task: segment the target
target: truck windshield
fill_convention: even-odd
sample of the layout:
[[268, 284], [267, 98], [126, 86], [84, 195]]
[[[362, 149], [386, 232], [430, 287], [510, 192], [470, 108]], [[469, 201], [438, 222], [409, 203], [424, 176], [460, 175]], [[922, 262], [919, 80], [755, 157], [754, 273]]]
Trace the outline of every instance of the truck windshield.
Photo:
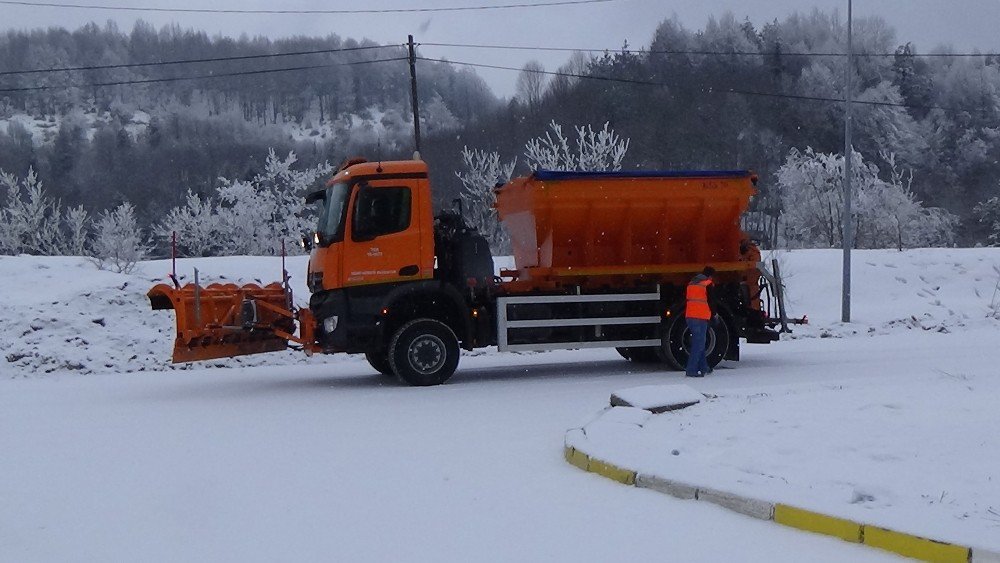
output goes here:
[[345, 183], [337, 183], [327, 189], [322, 201], [322, 206], [320, 210], [317, 229], [320, 245], [325, 246], [343, 239], [344, 228], [344, 212], [350, 191], [349, 185]]

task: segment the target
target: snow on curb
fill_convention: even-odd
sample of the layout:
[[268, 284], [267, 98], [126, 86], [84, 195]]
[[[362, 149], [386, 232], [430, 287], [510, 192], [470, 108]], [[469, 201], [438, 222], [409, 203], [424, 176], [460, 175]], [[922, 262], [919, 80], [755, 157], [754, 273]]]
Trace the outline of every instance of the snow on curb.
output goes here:
[[984, 550], [980, 550], [973, 548], [970, 559], [971, 563], [1000, 563], [1000, 553]]
[[645, 419], [638, 408], [614, 406], [604, 411], [586, 427], [570, 429], [565, 435], [564, 455], [567, 462], [585, 471], [591, 472], [621, 483], [664, 493], [679, 499], [705, 501], [753, 518], [771, 521], [789, 527], [839, 538], [849, 542], [861, 544], [924, 561], [966, 563], [1000, 563], [1000, 553], [939, 541], [847, 519], [831, 516], [781, 503], [776, 503], [643, 473], [595, 457], [587, 452], [588, 431], [625, 424], [642, 425]]

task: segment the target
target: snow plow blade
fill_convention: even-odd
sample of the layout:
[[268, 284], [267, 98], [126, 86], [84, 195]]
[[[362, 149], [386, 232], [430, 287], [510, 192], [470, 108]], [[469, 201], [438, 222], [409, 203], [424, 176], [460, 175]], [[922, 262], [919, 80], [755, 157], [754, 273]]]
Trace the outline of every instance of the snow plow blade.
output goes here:
[[176, 339], [171, 361], [178, 363], [279, 351], [287, 348], [289, 340], [298, 340], [293, 334], [295, 330], [295, 314], [289, 308], [289, 295], [280, 283], [272, 283], [263, 287], [253, 284], [238, 286], [234, 284], [213, 284], [203, 287], [193, 283], [177, 288], [163, 283], [154, 286], [147, 294], [153, 310], [173, 309], [176, 313]]

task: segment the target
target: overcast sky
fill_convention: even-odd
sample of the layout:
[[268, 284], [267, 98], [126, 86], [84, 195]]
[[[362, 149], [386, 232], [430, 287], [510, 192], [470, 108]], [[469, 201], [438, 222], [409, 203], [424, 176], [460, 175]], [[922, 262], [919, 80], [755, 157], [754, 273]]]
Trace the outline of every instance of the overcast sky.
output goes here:
[[[90, 21], [114, 20], [127, 32], [139, 17], [159, 27], [172, 21], [214, 34], [283, 36], [336, 34], [344, 38], [366, 38], [382, 43], [404, 43], [408, 34], [413, 34], [417, 42], [461, 43], [617, 49], [627, 40], [632, 47], [648, 46], [657, 24], [675, 13], [689, 30], [701, 29], [709, 16], [731, 11], [740, 19], [748, 18], [757, 26], [776, 18], [780, 20], [794, 11], [807, 12], [816, 7], [825, 10], [839, 9], [845, 19], [847, 0], [706, 0], [679, 2], [664, 0], [616, 0], [598, 4], [438, 13], [325, 15], [267, 15], [159, 13], [0, 5], [1, 27], [22, 29], [50, 26], [74, 28]], [[854, 0], [854, 16], [882, 15], [896, 30], [899, 43], [912, 41], [921, 53], [943, 44], [962, 50], [1000, 51], [1000, 0]], [[92, 0], [50, 0], [58, 2], [152, 7], [242, 9], [381, 9], [427, 7], [472, 6], [539, 2], [544, 0], [298, 0], [286, 1], [270, 0]], [[547, 70], [555, 70], [569, 54], [558, 53], [450, 48], [423, 46], [422, 55], [519, 68], [531, 58], [541, 61]], [[512, 96], [517, 72], [478, 70], [498, 95]]]

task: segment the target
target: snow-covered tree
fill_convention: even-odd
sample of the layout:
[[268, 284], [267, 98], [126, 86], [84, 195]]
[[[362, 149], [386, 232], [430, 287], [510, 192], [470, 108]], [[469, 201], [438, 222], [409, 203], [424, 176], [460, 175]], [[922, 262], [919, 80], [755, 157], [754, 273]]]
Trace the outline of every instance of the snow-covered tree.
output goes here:
[[595, 131], [590, 125], [574, 127], [577, 134], [575, 145], [571, 147], [570, 141], [563, 133], [562, 126], [553, 120], [549, 126], [552, 132], [546, 132], [544, 137], [538, 137], [529, 141], [525, 147], [525, 153], [529, 166], [534, 169], [592, 171], [620, 170], [629, 145], [629, 138], [620, 138], [606, 122], [601, 130]]
[[219, 217], [215, 212], [213, 202], [194, 193], [189, 190], [186, 195], [186, 205], [172, 209], [164, 220], [159, 234], [170, 239], [175, 231], [179, 234], [177, 243], [180, 252], [187, 256], [209, 256], [215, 254], [222, 247], [221, 240], [221, 227]]
[[[271, 150], [265, 164], [265, 170], [249, 181], [220, 178], [221, 185], [217, 191], [216, 197], [208, 199], [189, 193], [184, 206], [171, 210], [157, 230], [161, 237], [168, 238], [176, 231], [178, 235], [178, 245], [186, 254], [195, 255], [219, 254], [274, 255], [280, 253], [282, 243], [298, 239], [301, 234], [314, 226], [315, 219], [310, 209], [305, 208], [304, 195], [320, 179], [329, 175], [333, 168], [327, 163], [303, 170], [292, 169], [297, 159], [292, 151], [282, 160]], [[295, 252], [297, 245], [286, 245], [286, 251]]]
[[[887, 181], [879, 178], [879, 168], [873, 164], [865, 162], [859, 153], [853, 151], [852, 176], [852, 205], [855, 248], [906, 248], [924, 246], [940, 246], [952, 244], [957, 220], [953, 215], [940, 208], [925, 208], [914, 196], [910, 188], [912, 174], [907, 175], [897, 167], [894, 154], [883, 154], [882, 158], [889, 163], [891, 176]], [[841, 245], [843, 230], [842, 220], [844, 159], [841, 155], [818, 153], [809, 148], [802, 152], [793, 148], [777, 173], [782, 208], [781, 223], [782, 242], [790, 246], [805, 247], [836, 247]]]
[[88, 213], [82, 205], [74, 208], [68, 208], [65, 213], [64, 218], [64, 222], [66, 229], [66, 235], [63, 248], [65, 254], [76, 256], [84, 256], [88, 254], [90, 246], [89, 237], [90, 237], [91, 221]]
[[[859, 140], [856, 150], [868, 154], [877, 154], [891, 153], [901, 158], [902, 162], [912, 164], [925, 157], [929, 145], [925, 139], [926, 133], [910, 115], [905, 108], [891, 105], [875, 105], [867, 103], [858, 103], [854, 116], [855, 130]], [[882, 81], [860, 93], [856, 99], [861, 102], [872, 102], [882, 104], [903, 104], [904, 100], [897, 86], [887, 81]], [[889, 167], [896, 165], [883, 160]]]
[[455, 173], [463, 185], [461, 196], [465, 219], [488, 239], [493, 253], [506, 253], [510, 251], [510, 238], [501, 225], [494, 207], [496, 199], [495, 188], [511, 179], [516, 163], [516, 159], [504, 164], [498, 152], [487, 152], [483, 150], [474, 150], [464, 147], [462, 153], [463, 170]]
[[219, 187], [218, 192], [219, 203], [216, 209], [219, 222], [222, 253], [229, 255], [274, 255], [280, 247], [279, 232], [284, 230], [279, 224], [278, 212], [279, 204], [275, 193], [261, 187], [259, 181], [232, 181]]
[[148, 241], [137, 225], [132, 204], [125, 202], [114, 209], [103, 212], [97, 219], [93, 244], [93, 258], [100, 269], [110, 268], [119, 273], [130, 273], [138, 262], [146, 257], [150, 249]]
[[[421, 119], [424, 129], [428, 135], [432, 135], [456, 130], [460, 128], [461, 124], [449, 108], [444, 100], [439, 94], [435, 93], [426, 103], [421, 106]], [[406, 131], [409, 132], [409, 126]]]
[[955, 234], [959, 221], [955, 215], [942, 208], [932, 207], [925, 207], [917, 200], [912, 190], [913, 174], [912, 169], [905, 171], [896, 163], [896, 153], [883, 151], [880, 155], [881, 160], [886, 163], [889, 177], [871, 205], [861, 207], [869, 209], [870, 225], [884, 225], [880, 234], [872, 237], [871, 241], [882, 241], [878, 247], [895, 245], [898, 250], [905, 248], [951, 246], [955, 244]]
[[0, 170], [0, 185], [6, 192], [6, 200], [4, 208], [0, 210], [0, 252], [7, 254], [26, 253], [40, 255], [59, 255], [64, 253], [65, 238], [61, 225], [60, 202], [46, 196], [41, 182], [33, 169], [29, 169], [27, 175], [22, 179]]
[[[781, 218], [783, 241], [790, 246], [817, 246], [834, 247], [839, 245], [842, 238], [842, 225], [843, 193], [842, 189], [843, 161], [835, 154], [815, 153], [811, 147], [802, 152], [795, 148], [790, 151], [783, 166], [776, 172], [780, 191], [783, 211]], [[855, 165], [853, 183], [855, 189], [863, 183], [872, 181], [874, 174], [870, 167]]]
[[987, 241], [990, 246], [1000, 246], [1000, 196], [995, 196], [985, 201], [979, 203], [974, 207], [973, 211], [977, 221], [987, 227]]

